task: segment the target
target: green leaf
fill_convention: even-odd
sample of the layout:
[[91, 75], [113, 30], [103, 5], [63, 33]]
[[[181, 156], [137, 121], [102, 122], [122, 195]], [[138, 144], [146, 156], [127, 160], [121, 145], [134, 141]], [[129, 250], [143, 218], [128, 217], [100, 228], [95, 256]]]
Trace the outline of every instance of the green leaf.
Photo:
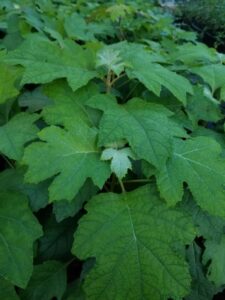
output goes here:
[[202, 64], [203, 63], [207, 64], [211, 62], [218, 62], [219, 58], [215, 49], [207, 47], [205, 44], [201, 43], [194, 44], [192, 43], [185, 43], [185, 44], [177, 46], [176, 50], [171, 53], [170, 56], [174, 61], [180, 61], [187, 65], [193, 66], [194, 65]]
[[24, 170], [20, 169], [7, 169], [0, 173], [0, 190], [10, 190], [16, 192], [20, 192], [27, 196], [29, 200], [30, 208], [31, 206], [32, 211], [36, 212], [40, 210], [42, 208], [46, 207], [48, 203], [48, 182], [43, 182], [37, 185], [24, 183]]
[[121, 18], [123, 18], [132, 13], [132, 8], [129, 6], [124, 4], [120, 4], [120, 3], [111, 6], [107, 8], [106, 12], [109, 13], [110, 17], [112, 21], [117, 21]]
[[38, 252], [37, 256], [39, 261], [52, 260], [59, 260], [64, 261], [71, 258], [71, 254], [70, 251], [72, 246], [73, 238], [73, 234], [75, 229], [76, 223], [76, 219], [72, 218], [69, 218], [63, 221], [64, 222], [57, 223], [53, 215], [44, 223], [43, 227], [44, 235], [39, 239], [38, 248]]
[[[43, 141], [39, 142], [33, 143], [26, 148], [23, 162], [28, 165], [28, 171], [25, 176], [26, 180], [31, 183], [37, 183], [53, 176], [55, 176], [52, 183], [49, 188], [50, 197], [50, 201], [67, 200], [71, 201], [77, 194], [87, 178], [91, 178], [95, 185], [102, 188], [110, 173], [109, 165], [106, 162], [100, 161], [100, 153], [96, 146], [96, 131], [85, 126], [74, 123], [69, 126], [67, 130], [54, 126], [50, 126], [42, 130], [39, 134], [39, 138]], [[97, 172], [99, 176], [95, 176]], [[66, 189], [62, 188], [66, 186]]]
[[200, 76], [211, 88], [213, 92], [213, 94], [216, 90], [217, 89], [225, 86], [225, 66], [221, 64], [209, 64], [211, 65], [206, 65], [199, 67], [191, 68], [191, 72]]
[[40, 117], [35, 114], [30, 115], [26, 113], [19, 113], [14, 116], [11, 120], [4, 125], [0, 127], [0, 138], [1, 142], [0, 147], [0, 151], [5, 155], [11, 159], [20, 160], [23, 154], [24, 149], [24, 145], [28, 142], [35, 139], [37, 136], [38, 129], [33, 123]]
[[52, 100], [43, 94], [42, 88], [38, 87], [33, 91], [27, 91], [19, 97], [18, 101], [21, 108], [22, 107], [27, 107], [27, 111], [32, 113], [40, 110], [47, 105], [51, 104], [52, 102]]
[[190, 271], [193, 279], [192, 282], [192, 290], [190, 294], [186, 297], [185, 296], [185, 300], [212, 300], [214, 295], [217, 294], [218, 290], [215, 285], [214, 285], [209, 281], [207, 279], [204, 273], [203, 266], [201, 262], [201, 251], [200, 247], [198, 247], [196, 243], [192, 243], [194, 244], [190, 245], [187, 251], [187, 255], [188, 261], [190, 265]]
[[42, 235], [41, 227], [31, 212], [28, 206], [27, 199], [23, 195], [11, 192], [1, 192], [0, 195], [0, 268], [0, 276], [10, 281], [14, 284], [22, 288], [25, 288], [33, 271], [33, 242]]
[[86, 208], [88, 212], [81, 220], [78, 230], [75, 235], [75, 239], [72, 252], [82, 260], [91, 257], [96, 257], [96, 264], [86, 277], [84, 288], [87, 299], [94, 300], [128, 299], [133, 300], [142, 299], [157, 300], [172, 297], [180, 299], [189, 292], [191, 278], [189, 274], [187, 264], [181, 254], [176, 253], [173, 246], [179, 244], [183, 249], [185, 244], [190, 243], [194, 237], [195, 233], [190, 219], [177, 211], [169, 208], [159, 199], [158, 195], [148, 185], [129, 193], [119, 194], [110, 193], [97, 195], [88, 204]]
[[60, 262], [54, 261], [47, 261], [42, 264], [34, 266], [34, 271], [32, 276], [25, 291], [21, 292], [21, 300], [50, 300], [55, 297], [57, 300], [61, 300], [66, 289], [66, 280], [67, 282], [66, 273], [66, 266]]
[[64, 300], [75, 300], [73, 299], [80, 300], [85, 300], [85, 296], [81, 286], [81, 284], [80, 280], [76, 280], [75, 282], [71, 283], [68, 287], [67, 292], [63, 299]]
[[19, 298], [17, 294], [16, 293], [14, 286], [9, 282], [0, 277], [0, 299], [5, 300], [19, 300]]
[[194, 95], [188, 98], [186, 110], [189, 117], [191, 119], [195, 126], [197, 126], [199, 120], [210, 121], [215, 122], [219, 121], [223, 117], [220, 111], [219, 102], [209, 94], [211, 93], [206, 89], [204, 90], [198, 86], [194, 90]]
[[80, 15], [76, 13], [74, 13], [70, 16], [67, 16], [65, 20], [65, 25], [64, 23], [65, 30], [68, 36], [72, 38], [74, 38], [78, 40], [82, 40], [86, 41], [95, 39], [94, 36], [93, 32], [90, 31], [88, 26], [84, 18]]
[[91, 62], [85, 50], [80, 46], [71, 41], [65, 41], [65, 48], [60, 48], [57, 43], [39, 37], [34, 35], [26, 39], [24, 43], [18, 48], [8, 54], [5, 60], [11, 64], [18, 64], [24, 66], [25, 68], [21, 84], [32, 83], [47, 83], [59, 78], [66, 78], [69, 84], [74, 91], [87, 84], [90, 80], [96, 76], [96, 72], [93, 71]]
[[129, 158], [129, 157], [134, 159], [135, 157], [133, 153], [129, 147], [121, 149], [119, 149], [119, 150], [111, 148], [106, 149], [102, 152], [101, 159], [102, 160], [111, 160], [111, 171], [120, 179], [122, 179], [127, 173], [129, 168], [131, 171], [132, 167], [131, 162]]
[[175, 205], [177, 202], [182, 200], [183, 192], [183, 185], [185, 181], [188, 184], [189, 188], [193, 195], [194, 199], [202, 209], [207, 211], [212, 214], [223, 217], [225, 216], [225, 191], [224, 187], [225, 177], [225, 160], [221, 158], [221, 147], [215, 140], [205, 137], [197, 137], [189, 140], [175, 140], [173, 154], [166, 163], [166, 165], [157, 173], [157, 183], [162, 197], [166, 200], [169, 205]]
[[98, 90], [95, 85], [89, 85], [79, 89], [78, 91], [74, 92], [69, 88], [65, 81], [56, 81], [44, 87], [44, 94], [48, 96], [52, 100], [53, 104], [46, 106], [43, 110], [42, 115], [47, 123], [51, 125], [58, 125], [58, 124], [66, 126], [75, 121], [80, 124], [83, 123], [89, 126], [93, 126], [93, 121], [88, 108], [84, 106], [85, 102], [94, 95], [98, 92]]
[[60, 222], [66, 218], [75, 216], [75, 214], [79, 212], [85, 202], [89, 201], [93, 195], [94, 196], [97, 193], [98, 189], [92, 182], [91, 180], [87, 180], [73, 200], [69, 202], [65, 200], [56, 202], [53, 203], [53, 211], [55, 215], [57, 222]]
[[225, 246], [225, 237], [224, 235], [219, 243], [214, 241], [209, 240], [205, 242], [205, 250], [203, 258], [203, 262], [206, 264], [210, 259], [210, 265], [208, 271], [208, 278], [218, 287], [225, 284], [225, 250], [224, 252]]
[[185, 191], [184, 199], [183, 200], [180, 204], [180, 206], [181, 210], [186, 212], [193, 220], [193, 222], [198, 230], [197, 229], [198, 236], [202, 236], [206, 239], [213, 240], [219, 242], [224, 232], [225, 226], [225, 220], [219, 217], [215, 216], [212, 215], [202, 210], [193, 200], [193, 198], [190, 193], [191, 192]]
[[99, 125], [100, 129], [99, 136], [99, 145], [102, 146], [122, 139], [126, 139], [135, 153], [140, 159], [144, 159], [151, 163], [156, 167], [160, 167], [164, 165], [172, 150], [172, 136], [174, 135], [179, 136], [185, 133], [167, 117], [172, 115], [172, 113], [164, 107], [160, 105], [147, 103], [138, 98], [134, 98], [124, 105], [118, 105], [112, 97], [104, 95], [100, 95], [92, 98], [86, 103], [90, 106], [104, 111], [104, 114]]
[[16, 88], [15, 84], [16, 80], [20, 77], [21, 71], [16, 68], [11, 66], [7, 66], [7, 65], [1, 63], [0, 66], [0, 104], [1, 104], [7, 101], [7, 100], [16, 96], [19, 94], [19, 90]]
[[181, 76], [158, 64], [153, 62], [153, 58], [152, 54], [144, 49], [141, 45], [133, 44], [126, 44], [126, 43], [122, 45], [118, 44], [120, 47], [124, 47], [124, 49], [121, 53], [124, 59], [131, 67], [126, 69], [127, 74], [131, 78], [136, 78], [145, 85], [147, 89], [148, 89], [154, 93], [158, 96], [160, 96], [162, 86], [166, 87], [174, 96], [184, 104], [186, 103], [186, 94], [188, 93], [192, 94], [193, 92], [192, 87], [188, 80], [182, 76]]
[[225, 143], [224, 134], [201, 126], [199, 126], [193, 131], [191, 135], [194, 137], [203, 136], [208, 137], [215, 140], [215, 141], [221, 145], [222, 151], [222, 157], [225, 157]]
[[[133, 61], [133, 69], [128, 71], [128, 76], [131, 78], [136, 78], [146, 86], [149, 90], [154, 92], [158, 97], [161, 92], [161, 86], [165, 87], [179, 100], [184, 104], [186, 104], [186, 93], [193, 94], [192, 87], [188, 81], [188, 80], [181, 76], [173, 72], [158, 64], [152, 64], [146, 57], [146, 60], [142, 59], [141, 62], [139, 57], [139, 63]], [[150, 73], [149, 70], [153, 70]]]

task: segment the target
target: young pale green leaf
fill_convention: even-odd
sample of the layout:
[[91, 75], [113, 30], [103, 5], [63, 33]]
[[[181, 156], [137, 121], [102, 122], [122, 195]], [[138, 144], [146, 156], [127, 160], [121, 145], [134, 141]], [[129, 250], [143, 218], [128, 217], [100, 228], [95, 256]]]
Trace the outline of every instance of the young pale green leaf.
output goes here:
[[59, 78], [66, 78], [69, 84], [74, 91], [87, 84], [90, 80], [96, 76], [96, 72], [93, 70], [91, 60], [84, 49], [80, 46], [71, 41], [65, 41], [65, 48], [60, 48], [57, 43], [39, 37], [34, 35], [26, 39], [24, 43], [18, 48], [7, 55], [5, 60], [9, 63], [22, 65], [25, 69], [21, 84], [32, 83], [47, 83]]
[[132, 165], [130, 159], [131, 158], [135, 159], [135, 156], [131, 150], [131, 149], [127, 147], [128, 148], [118, 149], [108, 148], [103, 151], [101, 156], [101, 160], [111, 160], [111, 171], [120, 179], [122, 179], [127, 173], [128, 169], [132, 170]]
[[213, 241], [209, 240], [205, 242], [205, 250], [203, 258], [203, 262], [206, 264], [209, 260], [211, 262], [208, 271], [208, 278], [218, 287], [225, 284], [225, 250], [224, 252], [225, 246], [225, 237], [224, 235], [219, 243], [217, 242], [219, 241]]
[[7, 101], [7, 100], [16, 96], [20, 93], [19, 92], [15, 85], [16, 80], [20, 77], [21, 71], [16, 68], [11, 66], [7, 66], [7, 65], [1, 63], [0, 66], [0, 104], [1, 104]]
[[2, 153], [11, 159], [20, 160], [23, 154], [24, 149], [24, 145], [28, 142], [37, 138], [38, 129], [33, 123], [40, 117], [35, 114], [30, 115], [26, 113], [19, 113], [14, 116], [11, 120], [4, 125], [0, 127], [0, 141], [1, 139], [0, 148], [0, 152]]
[[124, 69], [126, 65], [122, 60], [120, 56], [120, 52], [108, 47], [103, 47], [105, 48], [101, 49], [97, 55], [97, 59], [96, 66], [99, 67], [105, 67], [107, 71], [112, 71], [118, 76]]
[[117, 3], [119, 4], [115, 4], [107, 8], [106, 12], [109, 13], [110, 17], [112, 21], [117, 21], [121, 18], [123, 18], [132, 13], [132, 7], [121, 3]]
[[172, 113], [164, 107], [160, 105], [148, 103], [138, 98], [134, 98], [124, 105], [117, 104], [112, 97], [104, 95], [99, 95], [92, 98], [87, 103], [89, 106], [105, 111], [100, 123], [99, 142], [100, 146], [115, 142], [121, 139], [126, 139], [139, 159], [145, 159], [156, 167], [160, 167], [164, 165], [172, 150], [172, 139], [173, 135], [178, 136], [185, 134], [179, 127], [167, 117], [172, 115]]
[[87, 178], [91, 178], [95, 185], [97, 185], [101, 189], [110, 174], [110, 169], [108, 164], [100, 160], [100, 153], [96, 146], [96, 132], [88, 127], [81, 124], [74, 123], [69, 125], [67, 130], [54, 126], [47, 127], [40, 132], [39, 136], [42, 141], [33, 143], [26, 148], [23, 162], [28, 165], [28, 170], [25, 176], [26, 180], [31, 183], [37, 183], [53, 176], [55, 177], [49, 188], [50, 196], [50, 201], [65, 200], [71, 201], [77, 194]]
[[183, 193], [183, 185], [185, 181], [188, 184], [189, 188], [193, 195], [194, 199], [202, 209], [207, 211], [212, 214], [223, 217], [225, 216], [225, 191], [224, 187], [225, 177], [225, 161], [221, 156], [221, 147], [216, 141], [211, 138], [203, 137], [197, 137], [195, 138], [183, 141], [178, 139], [174, 141], [174, 148], [172, 156], [168, 160], [165, 165], [157, 174], [157, 183], [162, 197], [166, 200], [169, 205], [175, 205], [177, 202], [182, 200]]
[[22, 288], [25, 288], [32, 273], [33, 267], [33, 242], [42, 235], [41, 227], [29, 209], [26, 197], [21, 194], [19, 194], [12, 192], [0, 192], [0, 233], [1, 231], [0, 240], [0, 276], [8, 280], [12, 283]]
[[19, 300], [19, 296], [16, 293], [14, 286], [9, 282], [0, 277], [0, 299], [5, 300]]
[[34, 266], [34, 271], [26, 289], [21, 294], [21, 300], [49, 300], [55, 298], [58, 300], [61, 300], [64, 293], [66, 289], [66, 280], [67, 282], [66, 273], [66, 266], [59, 262], [55, 261], [47, 261], [42, 264]]
[[86, 208], [88, 212], [81, 220], [78, 230], [75, 235], [75, 239], [72, 252], [82, 260], [91, 257], [96, 257], [96, 264], [86, 276], [84, 287], [87, 299], [94, 300], [128, 299], [133, 300], [141, 299], [152, 300], [166, 299], [170, 297], [180, 299], [189, 292], [191, 280], [184, 257], [173, 249], [174, 243], [179, 244], [182, 248], [194, 239], [195, 233], [190, 218], [175, 210], [169, 208], [159, 199], [158, 195], [148, 185], [129, 193], [119, 194], [110, 193], [97, 195], [88, 204]]

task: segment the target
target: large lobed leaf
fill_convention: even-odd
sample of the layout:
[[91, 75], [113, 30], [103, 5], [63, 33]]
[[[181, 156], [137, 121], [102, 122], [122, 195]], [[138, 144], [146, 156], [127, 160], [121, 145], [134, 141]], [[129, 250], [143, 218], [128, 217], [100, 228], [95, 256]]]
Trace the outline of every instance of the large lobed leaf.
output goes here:
[[159, 198], [157, 193], [148, 185], [131, 192], [118, 195], [113, 193], [101, 194], [93, 198], [86, 208], [88, 212], [81, 220], [78, 230], [75, 235], [75, 239], [72, 252], [81, 259], [96, 257], [96, 264], [86, 277], [84, 288], [88, 299], [95, 300], [127, 299], [132, 300], [146, 299], [153, 300], [167, 299], [168, 297], [181, 298], [188, 293], [191, 280], [185, 260], [180, 253], [176, 252], [174, 246], [178, 244], [182, 247], [191, 242], [195, 235], [190, 218], [173, 209], [169, 209]]
[[96, 76], [96, 72], [95, 72], [87, 51], [83, 50], [82, 47], [70, 41], [65, 41], [65, 47], [61, 48], [54, 42], [52, 42], [39, 36], [34, 35], [26, 39], [20, 47], [8, 54], [5, 60], [11, 64], [18, 64], [24, 66], [25, 68], [21, 84], [32, 83], [47, 83], [59, 78], [67, 78], [69, 84], [73, 90], [75, 90], [87, 84], [90, 80]]
[[71, 201], [85, 182], [87, 178], [91, 178], [95, 185], [101, 188], [109, 176], [110, 174], [110, 169], [108, 164], [100, 160], [100, 154], [98, 149], [96, 146], [96, 131], [84, 125], [71, 124], [67, 130], [54, 126], [47, 127], [40, 132], [39, 136], [42, 141], [40, 142], [33, 143], [26, 148], [23, 160], [28, 166], [28, 171], [25, 176], [26, 180], [31, 183], [37, 183], [53, 176], [56, 176], [51, 184], [49, 188], [50, 196], [50, 201], [63, 200], [67, 200]]
[[225, 216], [225, 191], [224, 187], [225, 179], [225, 161], [221, 154], [221, 146], [213, 139], [205, 137], [197, 137], [183, 141], [179, 139], [175, 140], [173, 153], [164, 166], [158, 173], [157, 178], [157, 183], [162, 197], [166, 200], [169, 205], [173, 205], [182, 200], [182, 197], [184, 193], [183, 184], [187, 183], [196, 201], [200, 207], [212, 214], [223, 217]]

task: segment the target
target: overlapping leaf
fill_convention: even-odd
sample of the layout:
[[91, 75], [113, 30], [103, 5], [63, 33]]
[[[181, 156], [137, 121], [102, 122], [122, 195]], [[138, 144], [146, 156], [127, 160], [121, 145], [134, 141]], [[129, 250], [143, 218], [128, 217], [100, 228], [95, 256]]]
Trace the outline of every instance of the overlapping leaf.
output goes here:
[[221, 156], [221, 147], [215, 140], [205, 137], [197, 137], [185, 141], [177, 139], [174, 143], [174, 148], [172, 157], [168, 160], [157, 176], [157, 182], [162, 197], [167, 200], [169, 205], [173, 205], [182, 200], [183, 192], [183, 183], [187, 183], [194, 197], [194, 199], [202, 209], [207, 211], [212, 214], [224, 217], [225, 215], [225, 191], [224, 187], [225, 179], [225, 160]]
[[189, 43], [185, 43], [185, 44], [177, 46], [175, 51], [174, 52], [170, 54], [170, 59], [171, 58], [175, 61], [180, 61], [187, 65], [194, 66], [194, 65], [198, 65], [204, 63], [210, 63], [210, 62], [214, 63], [219, 61], [219, 58], [215, 49], [207, 47], [205, 44], [201, 43], [195, 43], [197, 44]]
[[218, 287], [225, 284], [225, 250], [224, 252], [225, 244], [225, 236], [223, 236], [220, 242], [216, 241], [206, 241], [205, 246], [206, 248], [203, 259], [205, 264], [209, 262], [210, 261], [211, 262], [209, 267], [208, 274], [208, 278]]
[[158, 96], [161, 94], [162, 86], [166, 88], [179, 100], [184, 104], [186, 103], [186, 97], [187, 93], [193, 94], [191, 85], [187, 79], [171, 71], [165, 67], [161, 65], [154, 62], [154, 55], [151, 55], [151, 53], [144, 49], [143, 45], [134, 44], [130, 44], [125, 43], [112, 46], [117, 49], [120, 49], [121, 55], [124, 59], [131, 67], [125, 70], [130, 78], [136, 78], [146, 86], [146, 88], [153, 92]]
[[198, 86], [199, 87], [195, 87], [194, 91], [195, 91], [194, 95], [189, 97], [187, 101], [187, 105], [186, 110], [189, 117], [195, 126], [197, 125], [200, 120], [215, 122], [219, 121], [223, 117], [220, 110], [219, 103], [216, 99], [214, 99], [210, 93], [210, 91], [206, 89], [204, 90]]
[[19, 300], [19, 296], [17, 295], [14, 287], [10, 282], [5, 280], [2, 278], [0, 278], [0, 299], [9, 300]]
[[187, 253], [187, 255], [188, 261], [190, 265], [190, 271], [193, 279], [192, 282], [192, 289], [190, 294], [186, 297], [185, 296], [185, 300], [212, 300], [214, 295], [219, 291], [214, 284], [209, 281], [206, 277], [204, 273], [204, 268], [201, 262], [201, 250], [199, 246], [195, 243], [194, 243], [188, 248]]
[[92, 22], [91, 23], [87, 23], [84, 18], [80, 15], [76, 13], [73, 13], [73, 14], [67, 17], [66, 17], [64, 26], [67, 34], [70, 38], [78, 40], [88, 41], [95, 40], [95, 36], [98, 35], [107, 35], [105, 34], [111, 35], [113, 30], [113, 29], [109, 24]]
[[189, 218], [175, 210], [169, 209], [158, 197], [148, 185], [132, 192], [118, 195], [110, 193], [97, 195], [87, 206], [87, 215], [82, 218], [77, 233], [76, 231], [73, 253], [81, 259], [96, 257], [96, 264], [86, 277], [84, 288], [88, 299], [95, 300], [127, 299], [132, 300], [142, 299], [157, 300], [172, 297], [180, 299], [188, 293], [191, 279], [189, 274], [187, 265], [183, 257], [175, 251], [173, 247], [175, 242], [182, 247], [191, 242], [195, 234]]
[[26, 199], [23, 195], [11, 192], [1, 192], [0, 195], [0, 268], [0, 276], [8, 280], [15, 285], [16, 285], [24, 289], [33, 271], [33, 242], [42, 235], [41, 227], [31, 212]]
[[215, 89], [221, 88], [225, 86], [225, 66], [221, 64], [211, 64], [209, 65], [204, 65], [200, 67], [191, 68], [191, 72], [192, 72], [200, 76], [211, 88], [214, 93], [217, 90]]
[[201, 209], [193, 200], [191, 195], [189, 191], [185, 191], [185, 195], [183, 200], [180, 206], [180, 208], [193, 218], [193, 222], [197, 228], [197, 235], [203, 237], [208, 240], [219, 242], [224, 233], [225, 225], [225, 221], [222, 217], [214, 216]]
[[37, 127], [33, 123], [40, 117], [34, 114], [30, 115], [26, 113], [20, 113], [15, 115], [11, 120], [4, 125], [0, 127], [0, 141], [1, 139], [0, 148], [0, 152], [12, 159], [17, 160], [21, 159], [23, 153], [24, 145], [28, 142], [37, 138], [37, 132], [39, 131]]
[[70, 41], [65, 41], [65, 48], [60, 48], [56, 43], [34, 35], [24, 41], [25, 42], [18, 48], [7, 55], [6, 61], [11, 64], [18, 64], [24, 66], [25, 68], [21, 84], [32, 83], [47, 83], [59, 78], [66, 78], [72, 89], [75, 90], [87, 84], [90, 80], [96, 76], [96, 74], [93, 70], [93, 65], [90, 57], [82, 47]]
[[[23, 161], [28, 165], [28, 171], [25, 176], [26, 180], [31, 183], [37, 183], [53, 176], [56, 176], [49, 188], [50, 196], [50, 201], [61, 200], [72, 200], [85, 182], [87, 178], [91, 178], [95, 185], [99, 186], [101, 188], [110, 174], [110, 169], [107, 163], [100, 160], [100, 154], [98, 149], [96, 146], [96, 132], [85, 125], [75, 123], [70, 125], [67, 130], [55, 126], [51, 126], [44, 129], [39, 133], [39, 137], [43, 141], [34, 143], [27, 147], [25, 153]], [[65, 189], [61, 187], [66, 187]]]
[[40, 110], [47, 105], [48, 105], [52, 103], [51, 99], [44, 95], [43, 92], [42, 88], [38, 87], [38, 88], [32, 91], [27, 91], [20, 96], [18, 100], [19, 104], [19, 106], [23, 108], [26, 107], [29, 112], [36, 112]]
[[118, 105], [112, 97], [99, 95], [92, 98], [92, 99], [86, 103], [92, 107], [105, 111], [100, 123], [99, 142], [100, 146], [115, 142], [120, 139], [126, 139], [139, 158], [144, 159], [151, 163], [156, 167], [160, 167], [164, 165], [172, 150], [172, 135], [179, 136], [185, 135], [181, 128], [167, 118], [173, 114], [164, 107], [159, 105], [147, 103], [140, 99], [136, 99], [130, 100], [126, 105]]
[[47, 220], [43, 226], [43, 236], [39, 239], [38, 248], [38, 257], [41, 262], [49, 260], [60, 260], [62, 261], [69, 260], [71, 257], [70, 251], [72, 246], [73, 238], [73, 233], [75, 229], [76, 223], [76, 219], [72, 218], [68, 218], [65, 220], [59, 223], [55, 220], [54, 216], [53, 216]]
[[15, 85], [16, 81], [17, 80], [18, 80], [20, 76], [20, 72], [17, 68], [9, 66], [6, 65], [1, 63], [0, 66], [0, 104], [4, 103], [5, 101], [18, 95], [19, 93], [19, 91]]
[[77, 195], [75, 197], [71, 202], [69, 202], [65, 200], [54, 202], [53, 207], [53, 211], [55, 215], [57, 222], [60, 222], [66, 218], [71, 217], [73, 217], [82, 207], [84, 203], [88, 201], [98, 192], [98, 188], [95, 186], [91, 180], [87, 180], [79, 191]]
[[28, 197], [30, 206], [32, 210], [32, 211], [36, 212], [40, 210], [42, 208], [46, 207], [48, 203], [48, 182], [46, 182], [46, 181], [36, 185], [34, 184], [28, 184], [24, 182], [24, 173], [25, 173], [23, 169], [7, 169], [0, 173], [0, 190], [4, 190], [4, 189], [16, 192], [18, 192], [22, 193]]
[[90, 113], [87, 107], [84, 106], [85, 102], [94, 95], [95, 95], [98, 91], [95, 85], [89, 85], [74, 92], [72, 91], [64, 81], [56, 81], [44, 87], [44, 93], [52, 100], [52, 104], [46, 106], [43, 110], [42, 115], [47, 123], [51, 125], [56, 125], [60, 124], [65, 126], [75, 122], [75, 121], [80, 124], [83, 123], [89, 125], [93, 125], [93, 117]]
[[59, 300], [61, 300], [66, 288], [66, 274], [65, 265], [59, 262], [55, 261], [46, 261], [44, 264], [38, 265], [34, 267], [34, 272], [28, 285], [25, 291], [21, 292], [21, 300], [38, 300], [42, 299], [45, 300], [49, 300], [55, 297]]

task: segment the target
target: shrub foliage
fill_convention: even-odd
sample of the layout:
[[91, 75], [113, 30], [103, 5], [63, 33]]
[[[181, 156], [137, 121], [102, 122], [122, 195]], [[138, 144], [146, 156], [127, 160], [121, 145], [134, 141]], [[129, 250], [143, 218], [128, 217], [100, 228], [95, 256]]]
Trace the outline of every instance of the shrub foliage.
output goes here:
[[52, 1], [48, 0], [24, 1], [3, 0], [0, 4], [0, 23], [1, 33], [0, 50], [0, 148], [2, 167], [0, 178], [0, 299], [49, 300], [53, 299], [112, 300], [160, 300], [164, 299], [211, 300], [225, 285], [224, 233], [225, 217], [225, 148], [224, 137], [225, 55], [196, 41], [196, 35], [173, 26], [173, 17], [148, 1]]

